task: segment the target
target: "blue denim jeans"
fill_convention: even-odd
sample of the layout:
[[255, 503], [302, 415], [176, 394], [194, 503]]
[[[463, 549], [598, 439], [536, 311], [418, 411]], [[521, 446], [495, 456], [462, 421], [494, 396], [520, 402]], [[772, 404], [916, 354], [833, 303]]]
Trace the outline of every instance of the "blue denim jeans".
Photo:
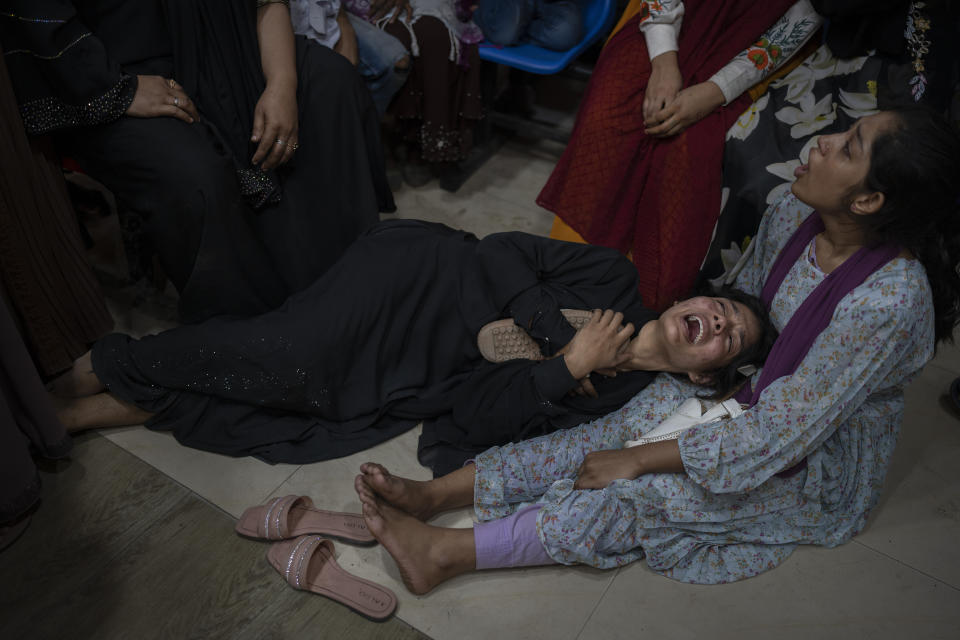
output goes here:
[[356, 33], [358, 50], [358, 71], [363, 78], [372, 96], [378, 112], [382, 116], [388, 107], [393, 97], [406, 81], [409, 69], [397, 70], [394, 65], [408, 55], [408, 51], [399, 40], [366, 21], [348, 13], [347, 16]]
[[561, 51], [570, 49], [582, 39], [584, 30], [581, 10], [574, 0], [480, 0], [478, 8], [474, 14], [473, 19], [483, 32], [487, 40], [497, 45], [508, 46], [526, 42], [549, 49]]

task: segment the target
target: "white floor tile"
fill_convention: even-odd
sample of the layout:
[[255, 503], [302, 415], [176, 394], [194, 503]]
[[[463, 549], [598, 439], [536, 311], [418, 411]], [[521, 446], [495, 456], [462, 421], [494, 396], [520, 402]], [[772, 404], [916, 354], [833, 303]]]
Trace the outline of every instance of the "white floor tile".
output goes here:
[[941, 406], [938, 400], [955, 374], [929, 365], [907, 390], [905, 419], [900, 438], [884, 487], [880, 502], [866, 528], [855, 540], [960, 589], [960, 549], [956, 543], [960, 538], [960, 466], [956, 463], [960, 456], [960, 421]]
[[114, 443], [138, 457], [233, 516], [238, 517], [246, 507], [261, 503], [299, 467], [286, 464], [271, 465], [252, 458], [234, 458], [181, 446], [169, 433], [151, 431], [143, 427], [128, 427], [117, 429], [104, 430], [102, 434]]
[[726, 585], [690, 585], [670, 580], [649, 570], [641, 561], [621, 570], [579, 637], [583, 640], [633, 640], [637, 638], [736, 640], [777, 638], [802, 640], [836, 638], [850, 639], [955, 638], [960, 625], [960, 592], [858, 544], [854, 542], [834, 549], [800, 548], [781, 566], [757, 577]]

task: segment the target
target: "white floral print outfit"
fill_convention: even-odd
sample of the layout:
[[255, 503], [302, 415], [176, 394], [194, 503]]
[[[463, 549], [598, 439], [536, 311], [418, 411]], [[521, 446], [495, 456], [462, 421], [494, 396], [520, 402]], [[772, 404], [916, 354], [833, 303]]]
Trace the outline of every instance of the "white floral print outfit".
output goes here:
[[[694, 427], [682, 434], [679, 444], [686, 474], [647, 474], [635, 480], [616, 480], [602, 490], [574, 490], [575, 473], [586, 452], [616, 448], [652, 429], [693, 392], [694, 388], [665, 373], [621, 410], [585, 425], [532, 440], [490, 449], [476, 458], [475, 511], [482, 521], [511, 514], [517, 503], [539, 500], [538, 533], [550, 557], [564, 564], [582, 563], [601, 568], [616, 567], [644, 557], [651, 569], [674, 579], [693, 583], [722, 583], [753, 576], [781, 564], [799, 543], [832, 546], [844, 543], [862, 529], [871, 508], [876, 504], [902, 421], [904, 387], [933, 355], [933, 309], [928, 281], [920, 262], [896, 257], [841, 300], [831, 321], [793, 375], [778, 379], [765, 390], [758, 404], [737, 418], [717, 424]], [[769, 208], [759, 230], [751, 260], [737, 278], [736, 286], [757, 295], [778, 253], [811, 209], [789, 194]], [[772, 303], [771, 317], [781, 330], [801, 303], [825, 277], [806, 255], [794, 264]], [[806, 458], [807, 468], [785, 478], [777, 475]]]

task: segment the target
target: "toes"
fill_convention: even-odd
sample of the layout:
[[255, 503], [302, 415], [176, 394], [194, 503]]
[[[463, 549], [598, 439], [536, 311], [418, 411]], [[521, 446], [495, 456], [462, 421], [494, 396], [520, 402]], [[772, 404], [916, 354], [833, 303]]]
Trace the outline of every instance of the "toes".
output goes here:
[[365, 474], [375, 476], [380, 476], [386, 478], [390, 477], [389, 471], [383, 466], [377, 463], [366, 463], [361, 467]]
[[380, 524], [383, 519], [382, 515], [375, 500], [372, 499], [368, 500], [363, 500], [361, 509], [363, 517], [369, 522], [372, 519], [376, 520], [376, 524]]

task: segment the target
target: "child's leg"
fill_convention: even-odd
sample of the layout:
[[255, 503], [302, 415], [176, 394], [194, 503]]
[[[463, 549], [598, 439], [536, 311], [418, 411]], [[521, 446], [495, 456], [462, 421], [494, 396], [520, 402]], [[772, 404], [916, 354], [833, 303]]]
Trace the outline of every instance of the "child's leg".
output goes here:
[[536, 519], [541, 507], [537, 505], [530, 505], [505, 518], [488, 522], [475, 524], [473, 529], [475, 546], [476, 570], [487, 569], [547, 565], [556, 563], [546, 552], [536, 531]]
[[477, 569], [554, 563], [543, 550], [536, 533], [535, 523], [537, 507], [524, 510], [503, 521], [479, 525], [472, 529], [462, 528], [456, 529], [431, 526], [377, 498], [371, 491], [360, 492], [365, 520], [370, 531], [387, 550], [396, 562], [405, 585], [414, 594], [424, 594], [451, 578]]
[[90, 350], [75, 360], [71, 369], [62, 374], [53, 381], [49, 388], [55, 395], [63, 397], [80, 397], [87, 396], [102, 392], [105, 388], [93, 371]]
[[423, 521], [430, 519], [435, 514], [453, 509], [472, 505], [474, 490], [474, 465], [470, 464], [442, 477], [427, 481], [416, 481], [392, 475], [383, 465], [368, 462], [361, 465], [361, 475], [356, 477], [355, 488], [362, 499], [365, 492], [373, 494], [393, 506]]
[[98, 393], [94, 395], [67, 400], [53, 397], [55, 407], [58, 417], [68, 432], [76, 432], [92, 428], [101, 428], [136, 425], [142, 424], [154, 415], [134, 405], [121, 400], [109, 393]]

